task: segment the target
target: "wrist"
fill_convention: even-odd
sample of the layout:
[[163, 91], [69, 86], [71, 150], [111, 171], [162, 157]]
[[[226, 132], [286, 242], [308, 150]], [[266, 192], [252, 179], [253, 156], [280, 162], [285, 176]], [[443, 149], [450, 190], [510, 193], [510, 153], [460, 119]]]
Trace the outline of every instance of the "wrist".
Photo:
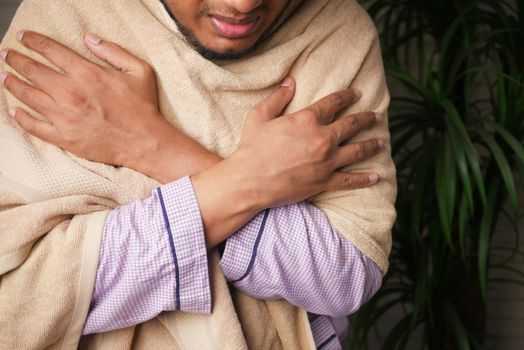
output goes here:
[[147, 126], [145, 135], [139, 140], [137, 140], [137, 150], [129, 154], [124, 162], [124, 166], [130, 167], [163, 183], [168, 183], [179, 179], [185, 176], [194, 174], [212, 166], [220, 161], [220, 157], [204, 148], [198, 143], [169, 123], [159, 114], [154, 123]]
[[206, 242], [209, 250], [219, 244], [243, 226], [263, 209], [263, 205], [257, 197], [258, 189], [255, 184], [242, 169], [242, 164], [237, 156], [233, 155], [211, 167], [191, 176], [193, 186], [200, 208], [206, 234]]
[[162, 149], [162, 138], [164, 138], [166, 133], [164, 122], [161, 116], [157, 116], [153, 121], [146, 125], [141, 126], [142, 131], [125, 150], [120, 156], [120, 164], [123, 166], [134, 169], [147, 175], [151, 176], [151, 169], [156, 169], [156, 157]]
[[232, 155], [212, 166], [191, 176], [194, 186], [196, 186], [201, 197], [208, 197], [213, 199], [210, 203], [217, 207], [227, 204], [231, 209], [227, 209], [232, 214], [241, 214], [247, 212], [259, 212], [265, 208], [258, 195], [260, 191], [258, 186], [246, 173], [242, 167], [241, 160], [234, 155]]

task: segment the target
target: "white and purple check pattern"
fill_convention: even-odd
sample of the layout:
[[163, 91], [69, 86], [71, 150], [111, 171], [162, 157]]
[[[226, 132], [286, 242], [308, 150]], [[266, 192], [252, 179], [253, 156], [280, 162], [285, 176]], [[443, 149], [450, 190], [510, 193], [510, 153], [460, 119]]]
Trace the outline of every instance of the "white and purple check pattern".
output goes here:
[[[117, 208], [111, 213], [106, 222], [93, 298], [83, 334], [105, 332], [138, 324], [155, 317], [163, 311], [179, 310], [185, 312], [209, 313], [212, 309], [204, 231], [198, 203], [189, 176], [159, 188], [146, 200]], [[310, 204], [302, 202], [261, 212], [227, 240], [221, 263], [226, 278], [245, 293], [261, 299], [283, 298], [309, 312], [314, 338], [318, 349], [341, 349], [340, 341], [347, 327], [346, 315], [355, 311], [373, 295], [381, 285], [382, 275], [377, 266], [337, 232], [329, 223], [322, 211]]]

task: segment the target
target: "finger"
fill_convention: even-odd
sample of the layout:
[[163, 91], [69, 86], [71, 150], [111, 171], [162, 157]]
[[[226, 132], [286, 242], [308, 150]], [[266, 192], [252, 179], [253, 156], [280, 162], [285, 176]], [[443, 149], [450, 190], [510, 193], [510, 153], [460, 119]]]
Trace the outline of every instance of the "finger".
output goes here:
[[320, 123], [327, 124], [331, 122], [334, 118], [337, 113], [343, 109], [346, 108], [355, 103], [359, 100], [361, 96], [361, 91], [354, 89], [346, 89], [333, 93], [321, 99], [306, 109], [312, 111], [316, 116]]
[[26, 47], [38, 53], [59, 68], [68, 73], [73, 69], [77, 69], [79, 66], [89, 64], [89, 61], [64, 45], [44, 35], [30, 31], [19, 31], [17, 34], [17, 40], [23, 44]]
[[141, 72], [149, 67], [147, 63], [126, 51], [119, 46], [111, 42], [103, 40], [95, 34], [90, 33], [86, 35], [85, 42], [90, 51], [96, 56], [122, 72], [126, 73]]
[[377, 183], [379, 179], [378, 175], [373, 173], [351, 173], [335, 172], [332, 176], [328, 182], [326, 186], [326, 191], [347, 190], [351, 190], [363, 188], [371, 186]]
[[383, 120], [382, 116], [378, 114], [371, 112], [364, 112], [340, 118], [328, 126], [335, 134], [339, 144], [353, 137], [360, 132], [364, 130], [369, 129], [377, 124]]
[[48, 115], [55, 105], [55, 101], [48, 95], [42, 91], [21, 80], [12, 74], [3, 71], [0, 75], [0, 81], [2, 81], [5, 88], [14, 96], [19, 100], [34, 110], [44, 115]]
[[30, 134], [50, 143], [56, 144], [59, 138], [59, 134], [54, 125], [37, 119], [33, 117], [24, 110], [19, 108], [10, 108], [9, 113], [22, 128], [23, 129]]
[[255, 107], [251, 112], [252, 113], [262, 120], [270, 120], [279, 117], [283, 112], [285, 108], [293, 98], [295, 90], [295, 83], [292, 78], [288, 77], [282, 82], [280, 87], [277, 89], [268, 97]]
[[335, 164], [336, 168], [341, 168], [350, 165], [356, 164], [372, 157], [378, 153], [384, 146], [384, 140], [368, 140], [361, 142], [345, 145], [339, 148], [335, 157]]
[[53, 90], [52, 88], [60, 85], [63, 78], [63, 75], [48, 67], [28, 57], [13, 50], [6, 50], [1, 51], [0, 58], [21, 75], [32, 83], [37, 87], [44, 90]]

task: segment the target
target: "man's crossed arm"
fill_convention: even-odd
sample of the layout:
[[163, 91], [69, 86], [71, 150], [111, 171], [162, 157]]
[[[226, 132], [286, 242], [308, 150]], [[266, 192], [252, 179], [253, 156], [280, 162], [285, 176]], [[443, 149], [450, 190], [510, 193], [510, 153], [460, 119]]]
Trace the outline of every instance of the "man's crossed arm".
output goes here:
[[[6, 88], [23, 102], [49, 118], [49, 122], [39, 121], [20, 108], [10, 110], [18, 123], [30, 133], [84, 158], [109, 164], [127, 166], [166, 183], [190, 174], [199, 207], [207, 248], [211, 249], [259, 216], [267, 207], [286, 212], [281, 206], [300, 201], [322, 191], [358, 188], [371, 185], [378, 181], [376, 174], [349, 174], [337, 172], [339, 168], [362, 161], [379, 151], [383, 143], [379, 140], [371, 140], [355, 144], [341, 145], [362, 130], [373, 126], [381, 118], [372, 113], [364, 113], [333, 120], [337, 112], [358, 100], [358, 92], [347, 90], [335, 93], [296, 114], [279, 117], [293, 95], [294, 82], [288, 79], [267, 99], [249, 113], [239, 147], [231, 156], [223, 160], [209, 152], [167, 123], [157, 110], [154, 74], [149, 66], [110, 43], [91, 38], [85, 41], [93, 53], [114, 66], [118, 70], [103, 68], [87, 61], [58, 43], [35, 33], [26, 32], [18, 37], [24, 45], [40, 53], [64, 72], [58, 73], [12, 50], [1, 53], [6, 62], [30, 81], [32, 86], [10, 74], [1, 76]], [[278, 297], [293, 298], [280, 291], [269, 295], [261, 291], [262, 287], [253, 283], [250, 293], [262, 297]], [[308, 228], [306, 224], [301, 231], [288, 234], [307, 238]], [[280, 226], [293, 222], [288, 215], [281, 215]], [[236, 283], [240, 289], [247, 277]], [[319, 226], [324, 219], [312, 219]], [[297, 298], [294, 303], [304, 307]]]

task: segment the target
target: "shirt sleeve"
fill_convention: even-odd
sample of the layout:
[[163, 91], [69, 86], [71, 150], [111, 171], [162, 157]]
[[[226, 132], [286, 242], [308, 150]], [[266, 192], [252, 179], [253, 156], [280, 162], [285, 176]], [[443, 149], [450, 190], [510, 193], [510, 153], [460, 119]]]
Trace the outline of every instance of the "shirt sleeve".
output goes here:
[[340, 317], [353, 313], [379, 289], [382, 281], [382, 273], [376, 264], [368, 258], [332, 227], [322, 211], [309, 203], [303, 202], [272, 209], [268, 209], [253, 219], [227, 241], [221, 261], [221, 266], [227, 279], [243, 292], [259, 299], [285, 299], [311, 313], [333, 317]]
[[158, 188], [145, 200], [117, 208], [109, 214], [104, 230], [94, 291], [89, 312], [84, 327], [83, 334], [99, 333], [129, 327], [146, 321], [155, 317], [162, 312], [176, 310], [187, 312], [211, 313], [211, 295], [209, 281], [208, 264], [203, 225], [197, 200], [189, 177], [185, 177], [177, 181]]

